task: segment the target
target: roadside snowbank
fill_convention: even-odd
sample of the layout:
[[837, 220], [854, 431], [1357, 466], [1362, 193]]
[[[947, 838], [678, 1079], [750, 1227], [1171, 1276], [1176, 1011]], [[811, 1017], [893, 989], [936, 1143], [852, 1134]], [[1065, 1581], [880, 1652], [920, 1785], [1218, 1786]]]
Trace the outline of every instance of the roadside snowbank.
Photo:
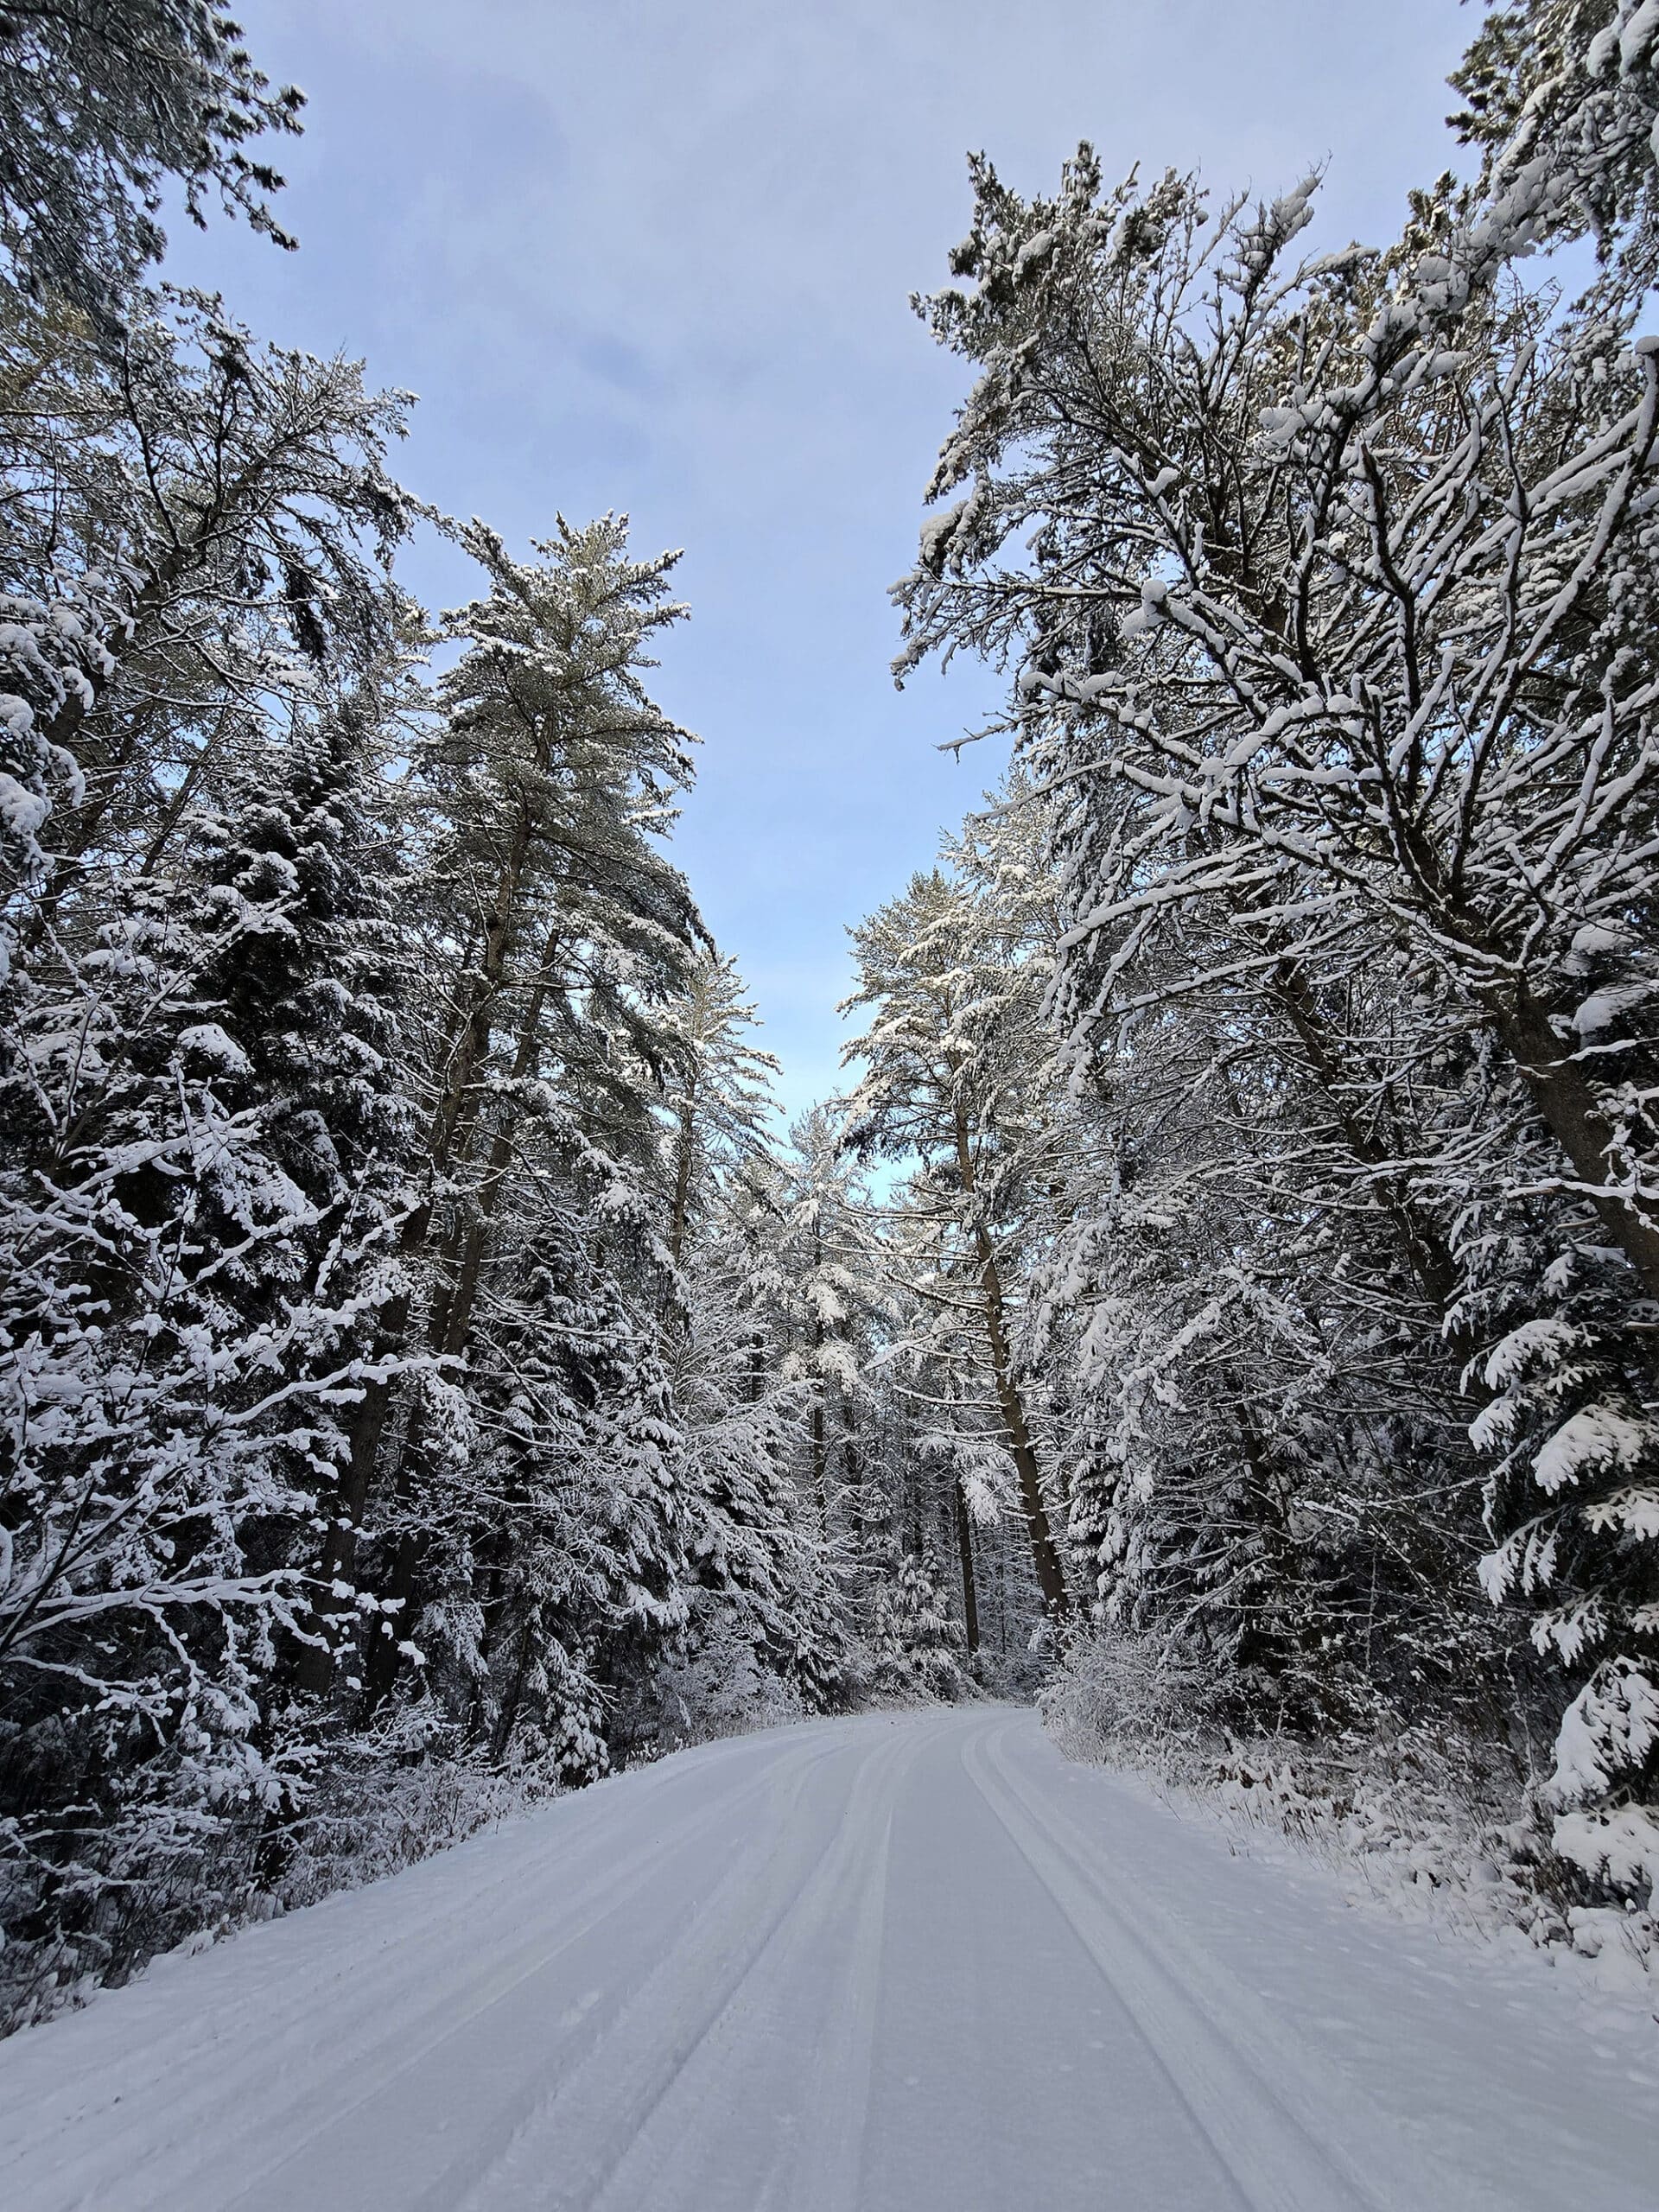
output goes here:
[[1549, 1849], [1547, 1822], [1522, 1806], [1516, 1769], [1488, 1746], [1416, 1726], [1318, 1745], [1287, 1737], [1240, 1739], [1190, 1718], [1204, 1708], [1201, 1694], [1158, 1666], [1142, 1643], [1103, 1637], [1077, 1647], [1038, 1701], [1046, 1729], [1068, 1758], [1138, 1776], [1171, 1807], [1223, 1825], [1235, 1847], [1263, 1859], [1321, 1861], [1348, 1898], [1485, 1942], [1535, 1948], [1592, 1990], [1621, 1995], [1659, 2020], [1659, 1932], [1653, 1912], [1575, 1902], [1566, 1872]]

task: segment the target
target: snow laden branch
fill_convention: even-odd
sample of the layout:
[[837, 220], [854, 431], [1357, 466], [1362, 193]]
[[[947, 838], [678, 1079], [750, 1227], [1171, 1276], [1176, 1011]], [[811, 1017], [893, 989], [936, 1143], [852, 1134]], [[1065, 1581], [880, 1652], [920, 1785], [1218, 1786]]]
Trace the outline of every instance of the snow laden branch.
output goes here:
[[[972, 651], [1004, 669], [1029, 804], [1043, 811], [1061, 913], [1047, 1001], [1076, 1097], [1097, 1106], [1110, 1169], [1061, 1237], [1047, 1325], [1117, 1363], [1093, 1495], [1073, 1509], [1111, 1605], [1163, 1604], [1145, 1529], [1162, 1457], [1198, 1416], [1193, 1365], [1257, 1508], [1218, 1520], [1201, 1590], [1236, 1592], [1276, 1548], [1311, 1605], [1275, 1669], [1316, 1620], [1300, 1477], [1280, 1473], [1288, 1407], [1262, 1421], [1259, 1361], [1282, 1357], [1393, 1423], [1423, 1397], [1417, 1380], [1362, 1382], [1382, 1342], [1419, 1343], [1435, 1379], [1412, 1449], [1456, 1499], [1438, 1573], [1469, 1573], [1474, 1477], [1455, 1426], [1485, 1459], [1485, 1590], [1519, 1607], [1574, 1682], [1573, 1730], [1603, 1744], [1599, 1766], [1561, 1751], [1559, 1843], [1592, 1881], [1633, 1863], [1626, 1842], [1598, 1859], [1592, 1833], [1651, 1820], [1653, 1743], [1625, 1713], [1657, 1625], [1654, 1321], [1659, 1312], [1659, 977], [1654, 955], [1659, 343], [1639, 322], [1652, 165], [1649, 10], [1561, 5], [1494, 14], [1467, 67], [1491, 158], [1481, 184], [1415, 194], [1408, 231], [1389, 248], [1304, 254], [1318, 179], [1270, 203], [1212, 205], [1194, 177], [1109, 187], [1085, 146], [1051, 199], [1021, 200], [978, 162], [973, 227], [922, 313], [977, 376], [941, 456], [917, 569], [899, 585], [906, 671], [927, 655]], [[1568, 308], [1529, 256], [1588, 226], [1603, 239], [1606, 273]], [[1584, 86], [1601, 137], [1567, 115], [1567, 85]], [[1347, 1512], [1386, 1519], [1388, 1484], [1368, 1506], [1349, 1478]]]

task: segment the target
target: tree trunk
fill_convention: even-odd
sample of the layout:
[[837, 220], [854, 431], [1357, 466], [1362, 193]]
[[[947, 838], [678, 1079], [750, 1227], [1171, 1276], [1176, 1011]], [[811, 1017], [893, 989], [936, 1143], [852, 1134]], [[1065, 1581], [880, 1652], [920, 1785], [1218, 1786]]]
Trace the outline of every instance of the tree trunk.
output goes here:
[[810, 1444], [813, 1487], [822, 1529], [827, 1535], [829, 1525], [829, 1493], [827, 1474], [826, 1425], [822, 1376], [815, 1380], [815, 1392], [810, 1427]]
[[968, 1653], [970, 1658], [978, 1652], [980, 1640], [970, 1520], [960, 1479], [953, 1483], [956, 1526], [963, 1586], [964, 1627]]
[[1646, 1297], [1659, 1301], [1659, 1227], [1632, 1204], [1605, 1190], [1614, 1135], [1595, 1089], [1554, 1030], [1547, 1014], [1522, 982], [1516, 987], [1511, 1004], [1496, 1009], [1497, 1030], [1529, 1089], [1545, 1122], [1583, 1184], [1601, 1223], [1630, 1262]]
[[141, 873], [147, 877], [153, 873], [181, 818], [204, 769], [217, 755], [230, 728], [233, 712], [228, 702], [222, 709], [212, 736], [205, 738], [190, 762], [141, 863]]
[[[1058, 1619], [1069, 1616], [1070, 1598], [1042, 1495], [1039, 1471], [1023, 1406], [1014, 1375], [1006, 1326], [1004, 1296], [993, 1242], [985, 1224], [975, 1211], [972, 1232], [979, 1263], [988, 1344], [996, 1393], [1017, 1474], [1039, 1590], [1046, 1605]], [[958, 1107], [955, 1115], [956, 1149], [963, 1193], [971, 1204], [976, 1194], [970, 1139], [965, 1116]]]
[[[1349, 1149], [1358, 1163], [1374, 1172], [1383, 1167], [1385, 1156], [1349, 1106], [1344, 1094], [1340, 1066], [1300, 963], [1288, 959], [1281, 963], [1274, 977], [1275, 995], [1302, 1046], [1310, 1070], [1336, 1113]], [[1443, 1313], [1456, 1297], [1459, 1270], [1436, 1224], [1419, 1206], [1397, 1173], [1373, 1173], [1373, 1185], [1383, 1208], [1398, 1231], [1408, 1263], [1427, 1300]]]
[[861, 1552], [868, 1528], [868, 1500], [865, 1495], [855, 1404], [849, 1394], [842, 1394], [842, 1453], [843, 1490], [850, 1526]]
[[[825, 1329], [822, 1313], [815, 1302], [811, 1314], [809, 1334], [813, 1356], [812, 1372], [813, 1402], [810, 1428], [810, 1442], [813, 1486], [818, 1506], [821, 1528], [827, 1535], [829, 1528], [825, 1386], [822, 1354], [825, 1338]], [[813, 1274], [815, 1280], [822, 1265], [822, 1239], [815, 1227], [813, 1248]]]
[[[367, 1385], [353, 1427], [348, 1462], [336, 1497], [334, 1512], [327, 1527], [315, 1579], [318, 1591], [308, 1626], [324, 1641], [302, 1646], [297, 1671], [301, 1688], [321, 1694], [330, 1688], [344, 1632], [355, 1609], [348, 1589], [354, 1573], [359, 1534], [372, 1483], [392, 1395], [391, 1381], [378, 1378]], [[383, 1307], [372, 1356], [377, 1362], [396, 1356], [406, 1344], [412, 1304], [405, 1292]], [[400, 1252], [407, 1262], [424, 1249], [429, 1222], [429, 1208], [423, 1205], [408, 1217], [400, 1242]]]
[[[474, 1218], [448, 1240], [438, 1262], [438, 1287], [429, 1317], [428, 1347], [439, 1358], [456, 1359], [466, 1345], [487, 1252], [488, 1237], [512, 1158], [512, 1136], [506, 1125], [497, 1123]], [[532, 1067], [546, 1002], [548, 981], [562, 932], [556, 924], [550, 937], [518, 1034], [511, 1079], [522, 1081]], [[421, 1549], [419, 1533], [410, 1529], [398, 1538], [383, 1596], [404, 1613], [413, 1595]], [[488, 1012], [499, 993], [505, 968], [505, 926], [496, 931], [493, 917], [484, 971], [488, 973], [497, 938], [501, 945], [488, 998], [480, 1001], [483, 1025], [476, 1010], [470, 1026], [477, 1039], [466, 1080], [470, 1084], [489, 1048], [493, 1027]], [[371, 1708], [386, 1696], [397, 1675], [398, 1636], [383, 1630], [372, 1643], [365, 1694]], [[396, 1494], [408, 1497], [424, 1441], [419, 1414], [410, 1423], [394, 1481]], [[456, 1113], [448, 1122], [454, 1147], [443, 1166], [457, 1164], [466, 1154], [472, 1116]]]
[[[305, 1648], [299, 1669], [302, 1687], [320, 1693], [329, 1686], [351, 1599], [337, 1594], [335, 1586], [350, 1584], [355, 1566], [359, 1529], [373, 1479], [393, 1391], [390, 1380], [369, 1384], [353, 1429], [350, 1458], [335, 1516], [326, 1535], [317, 1576], [321, 1590], [311, 1623], [327, 1643]], [[429, 1162], [435, 1177], [451, 1166], [466, 1129], [465, 1098], [490, 1039], [489, 1007], [499, 990], [505, 966], [505, 931], [493, 924], [517, 890], [505, 868], [479, 974], [493, 977], [486, 997], [477, 992], [457, 1041], [456, 1058], [435, 1119]], [[442, 1352], [454, 1334], [458, 1313], [469, 1322], [484, 1254], [482, 1225], [476, 1223], [451, 1253], [427, 1321], [429, 1346]], [[540, 976], [530, 1000], [515, 1060], [515, 1078], [527, 1074], [545, 1004], [547, 979], [560, 938], [556, 927], [550, 937]], [[385, 1308], [375, 1356], [381, 1359], [404, 1349], [412, 1316], [411, 1298], [405, 1293]], [[429, 1202], [411, 1212], [399, 1243], [402, 1257], [411, 1265], [429, 1249], [432, 1209]], [[493, 1213], [511, 1151], [510, 1138], [498, 1130], [481, 1203], [486, 1219]], [[398, 1546], [385, 1595], [406, 1600], [412, 1589], [416, 1549], [407, 1538]], [[372, 1678], [389, 1686], [397, 1637], [379, 1637], [371, 1648]], [[395, 1482], [403, 1490], [419, 1431], [407, 1439]], [[380, 1655], [383, 1646], [394, 1656], [391, 1668]]]

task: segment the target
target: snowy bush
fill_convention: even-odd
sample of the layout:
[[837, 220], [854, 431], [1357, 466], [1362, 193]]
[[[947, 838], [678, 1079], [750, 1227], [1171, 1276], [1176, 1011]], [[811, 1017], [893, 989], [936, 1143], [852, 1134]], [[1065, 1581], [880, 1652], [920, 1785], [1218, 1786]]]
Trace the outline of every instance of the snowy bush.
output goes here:
[[1045, 1725], [1070, 1757], [1088, 1760], [1156, 1764], [1173, 1775], [1195, 1779], [1220, 1734], [1220, 1703], [1225, 1691], [1215, 1674], [1151, 1638], [1108, 1630], [1078, 1636], [1042, 1689], [1037, 1702]]
[[812, 1711], [799, 1689], [764, 1661], [731, 1616], [715, 1612], [699, 1632], [699, 1610], [694, 1609], [692, 1630], [680, 1649], [669, 1653], [652, 1670], [648, 1695], [630, 1724], [639, 1750], [652, 1755], [713, 1739], [804, 1719]]
[[1446, 1917], [1488, 1937], [1519, 1929], [1536, 1945], [1565, 1945], [1637, 1974], [1657, 1955], [1653, 1916], [1639, 1904], [1593, 1907], [1582, 1904], [1547, 1782], [1529, 1773], [1515, 1749], [1444, 1719], [1376, 1712], [1369, 1726], [1314, 1740], [1297, 1734], [1236, 1736], [1226, 1725], [1227, 1700], [1214, 1675], [1151, 1650], [1147, 1639], [1110, 1631], [1078, 1637], [1038, 1701], [1046, 1726], [1067, 1757], [1123, 1768], [1251, 1830], [1281, 1837], [1315, 1854], [1396, 1909]]

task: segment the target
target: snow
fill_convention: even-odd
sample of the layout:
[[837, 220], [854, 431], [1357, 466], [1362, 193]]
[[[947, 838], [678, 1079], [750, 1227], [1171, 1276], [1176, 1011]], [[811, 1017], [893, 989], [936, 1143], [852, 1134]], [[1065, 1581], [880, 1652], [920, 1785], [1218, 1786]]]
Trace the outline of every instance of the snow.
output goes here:
[[9, 2149], [8, 2212], [946, 2212], [1123, 2209], [1158, 2212], [1650, 2212], [1657, 2048], [1646, 2018], [1595, 2012], [1535, 1953], [1466, 1949], [1348, 1906], [1326, 1872], [1236, 1858], [1215, 1823], [1182, 1817], [1124, 1778], [1065, 1761], [1026, 1710], [982, 1706], [808, 1724], [700, 1748], [565, 1798], [400, 1875], [192, 1955], [161, 1961], [142, 1981], [0, 2047], [0, 2138]]
[[920, 533], [920, 558], [924, 565], [933, 566], [938, 564], [965, 516], [969, 502], [964, 499], [937, 515], [925, 518]]
[[180, 1050], [207, 1060], [229, 1075], [248, 1073], [251, 1065], [247, 1057], [219, 1023], [206, 1023], [187, 1027], [180, 1031], [177, 1040]]
[[1642, 1005], [1654, 995], [1654, 985], [1645, 979], [1624, 984], [1606, 986], [1591, 994], [1578, 1007], [1571, 1017], [1571, 1027], [1582, 1036], [1587, 1037], [1605, 1029], [1624, 1014]]
[[1569, 1484], [1576, 1484], [1586, 1470], [1626, 1469], [1638, 1465], [1651, 1440], [1648, 1426], [1605, 1405], [1592, 1405], [1573, 1414], [1549, 1439], [1533, 1460], [1535, 1478], [1546, 1495], [1553, 1496]]
[[1643, 63], [1659, 31], [1659, 0], [1640, 0], [1640, 3], [1622, 24], [1618, 36], [1621, 75], [1627, 75]]

